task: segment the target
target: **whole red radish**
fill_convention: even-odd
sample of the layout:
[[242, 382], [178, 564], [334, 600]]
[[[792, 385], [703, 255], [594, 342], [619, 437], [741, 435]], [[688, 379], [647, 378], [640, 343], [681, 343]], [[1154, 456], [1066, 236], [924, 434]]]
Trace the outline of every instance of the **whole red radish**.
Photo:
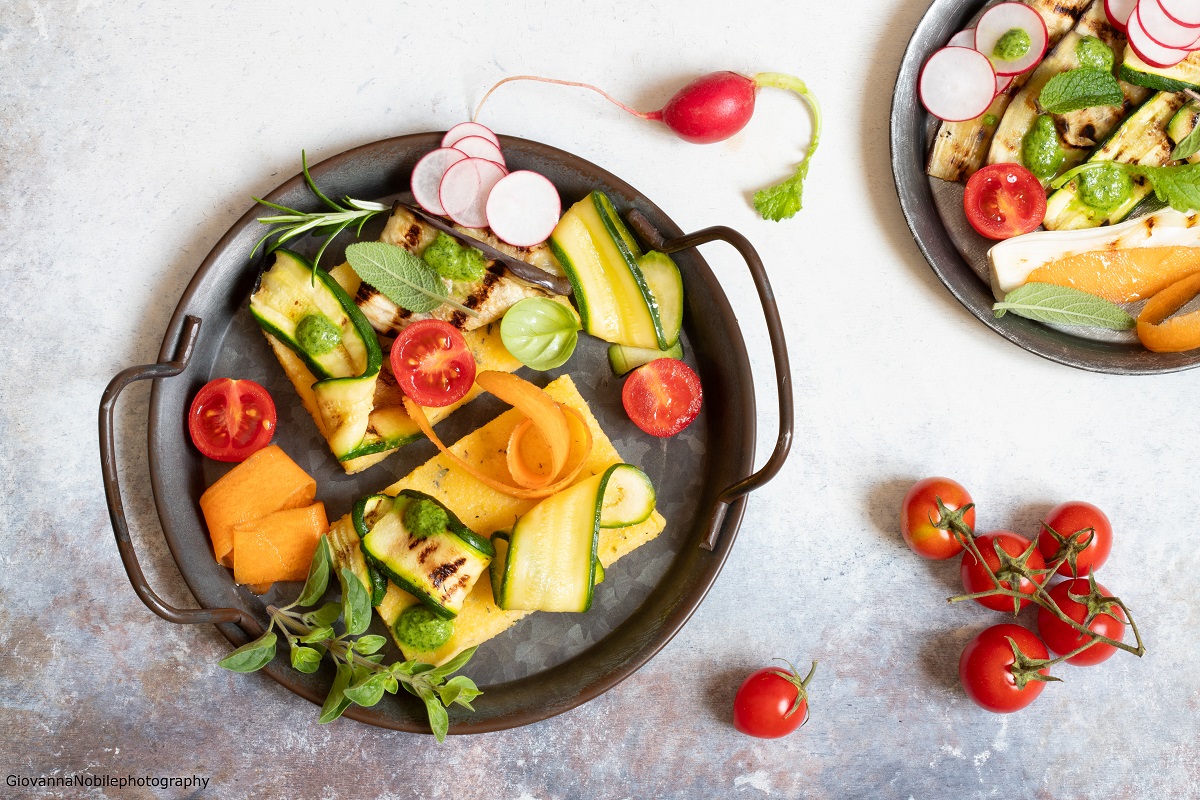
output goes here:
[[791, 75], [767, 72], [748, 77], [727, 70], [702, 75], [675, 93], [661, 109], [650, 112], [640, 112], [622, 103], [594, 85], [527, 75], [511, 76], [500, 81], [490, 88], [477, 107], [473, 119], [477, 120], [484, 103], [497, 88], [510, 81], [529, 80], [585, 88], [598, 93], [623, 110], [642, 119], [662, 122], [679, 137], [690, 142], [704, 144], [722, 141], [741, 131], [753, 116], [756, 92], [761, 87], [781, 88], [797, 93], [809, 107], [813, 117], [813, 131], [807, 151], [790, 178], [754, 193], [754, 206], [763, 218], [777, 221], [791, 217], [802, 208], [803, 181], [819, 141], [821, 122], [820, 106], [803, 81]]

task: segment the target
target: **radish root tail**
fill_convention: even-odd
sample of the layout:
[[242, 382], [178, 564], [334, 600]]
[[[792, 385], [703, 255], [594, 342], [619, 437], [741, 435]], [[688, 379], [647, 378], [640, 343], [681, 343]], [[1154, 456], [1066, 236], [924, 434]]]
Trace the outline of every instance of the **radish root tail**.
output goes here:
[[491, 87], [478, 104], [472, 117], [472, 121], [478, 121], [483, 106], [493, 93], [503, 85], [515, 81], [533, 81], [565, 86], [584, 88], [599, 94], [611, 103], [630, 114], [646, 120], [659, 121], [662, 117], [661, 111], [645, 112], [640, 112], [624, 104], [596, 86], [586, 83], [554, 79], [530, 75], [517, 75], [502, 79]]

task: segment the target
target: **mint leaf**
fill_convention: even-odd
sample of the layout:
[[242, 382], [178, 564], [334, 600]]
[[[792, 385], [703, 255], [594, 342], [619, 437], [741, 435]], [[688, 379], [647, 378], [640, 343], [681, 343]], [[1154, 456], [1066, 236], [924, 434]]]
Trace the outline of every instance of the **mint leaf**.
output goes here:
[[1152, 185], [1158, 199], [1168, 204], [1177, 211], [1186, 212], [1200, 209], [1200, 164], [1187, 164], [1173, 167], [1155, 167], [1132, 165], [1125, 167], [1131, 174], [1145, 177]]
[[1044, 86], [1038, 98], [1039, 103], [1046, 112], [1053, 114], [1062, 114], [1078, 110], [1099, 106], [1121, 106], [1124, 101], [1124, 95], [1117, 80], [1110, 72], [1091, 68], [1080, 68], [1067, 71], [1054, 76]]
[[294, 603], [299, 606], [311, 606], [323, 595], [327, 587], [330, 567], [332, 563], [331, 551], [326, 535], [322, 534], [310, 565], [307, 579], [300, 595]]
[[277, 636], [273, 631], [269, 631], [261, 637], [238, 648], [217, 663], [220, 666], [231, 671], [244, 673], [257, 671], [271, 662], [275, 654]]
[[1171, 154], [1171, 160], [1185, 160], [1200, 151], [1200, 114], [1197, 110], [1195, 104], [1190, 104], [1188, 108], [1193, 126], [1190, 132], [1176, 144]]
[[350, 245], [346, 250], [346, 257], [352, 268], [364, 281], [377, 289], [398, 306], [414, 313], [426, 313], [434, 310], [446, 302], [445, 287], [440, 278], [418, 257], [401, 247], [383, 242], [363, 242]]
[[1042, 322], [1122, 330], [1130, 329], [1136, 326], [1136, 320], [1118, 306], [1102, 298], [1076, 289], [1049, 284], [1033, 282], [1024, 285], [1008, 293], [1002, 302], [994, 304], [993, 309], [997, 318], [1003, 317], [1009, 311], [1020, 316]]

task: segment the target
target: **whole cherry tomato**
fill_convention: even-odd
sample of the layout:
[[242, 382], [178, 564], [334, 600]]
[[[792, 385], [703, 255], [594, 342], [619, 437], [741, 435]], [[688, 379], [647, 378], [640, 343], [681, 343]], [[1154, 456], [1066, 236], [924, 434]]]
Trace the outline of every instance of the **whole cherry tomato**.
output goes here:
[[807, 687], [815, 673], [816, 661], [812, 666], [807, 676], [801, 679], [793, 666], [788, 662], [788, 670], [776, 667], [769, 667], [758, 670], [747, 677], [736, 693], [733, 712], [733, 724], [738, 731], [759, 738], [778, 738], [792, 732], [805, 722], [808, 716]]
[[1060, 504], [1050, 511], [1044, 519], [1038, 541], [1040, 551], [1047, 562], [1053, 562], [1065, 548], [1077, 551], [1057, 568], [1057, 573], [1069, 577], [1085, 577], [1102, 566], [1110, 554], [1112, 543], [1112, 526], [1106, 515], [1097, 506], [1081, 501], [1071, 501]]
[[[1045, 608], [1039, 608], [1037, 619], [1039, 633], [1051, 651], [1059, 655], [1071, 652], [1083, 645], [1089, 638], [1061, 620]], [[1082, 603], [1072, 599], [1069, 595], [1089, 596], [1091, 592], [1088, 579], [1079, 578], [1074, 580], [1061, 582], [1049, 590], [1049, 594], [1061, 611], [1077, 623], [1083, 624], [1089, 613], [1089, 607], [1086, 601]], [[1112, 604], [1102, 604], [1097, 613], [1087, 625], [1088, 629], [1117, 641], [1123, 640], [1125, 627], [1125, 616], [1119, 607]], [[1088, 666], [1098, 664], [1106, 660], [1116, 652], [1117, 648], [1109, 644], [1098, 641], [1065, 662], [1078, 666]], [[1111, 596], [1103, 586], [1096, 584], [1096, 593], [1101, 596]]]
[[[912, 486], [903, 499], [900, 514], [900, 528], [904, 540], [911, 550], [924, 558], [940, 560], [952, 558], [963, 551], [963, 546], [951, 531], [937, 528], [935, 524], [941, 519], [936, 500], [940, 498], [945, 507], [952, 512], [974, 504], [971, 497], [964, 487], [955, 481], [945, 477], [932, 477], [921, 480]], [[973, 529], [975, 521], [975, 511], [973, 507], [965, 511], [962, 516], [963, 522]]]
[[1020, 665], [1013, 671], [1018, 659], [1013, 649], [1013, 642], [1024, 657], [1031, 659], [1047, 659], [1049, 655], [1045, 645], [1029, 630], [1016, 624], [1007, 623], [990, 626], [968, 642], [961, 655], [959, 665], [960, 682], [969, 698], [982, 708], [997, 713], [1009, 713], [1025, 707], [1034, 701], [1044, 689], [1045, 682], [1028, 676], [1033, 674], [1048, 675], [1048, 670], [1044, 668], [1034, 671], [1029, 667], [1025, 675], [1017, 675], [1022, 671]]
[[[1044, 570], [1046, 565], [1043, 556], [1033, 542], [1012, 532], [1000, 530], [977, 537], [975, 542], [987, 565], [1000, 581], [1001, 587], [1032, 595], [1036, 589], [1035, 585], [1044, 583], [1047, 575], [1037, 575], [1034, 580], [1023, 577], [1016, 580], [1017, 586], [1013, 586], [1012, 568], [1016, 564], [1023, 564], [1031, 571]], [[960, 570], [963, 586], [967, 593], [977, 593], [997, 588], [984, 567], [969, 550], [963, 554]], [[1010, 612], [1014, 612], [1014, 598], [999, 595], [976, 598], [976, 602], [990, 609]], [[996, 550], [997, 545], [1005, 555], [1003, 564]], [[1019, 602], [1022, 609], [1031, 601], [1022, 598]]]

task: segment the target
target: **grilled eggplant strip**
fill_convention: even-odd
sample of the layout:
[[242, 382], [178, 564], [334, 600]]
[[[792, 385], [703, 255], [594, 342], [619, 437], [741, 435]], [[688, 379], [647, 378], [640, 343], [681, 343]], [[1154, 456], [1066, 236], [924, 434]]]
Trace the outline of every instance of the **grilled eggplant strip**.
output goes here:
[[[935, 137], [926, 170], [929, 176], [952, 182], [964, 181], [984, 164], [996, 127], [985, 123], [989, 117], [999, 120], [1003, 117], [1011, 101], [1029, 78], [1029, 72], [1016, 76], [1006, 91], [999, 93], [985, 113], [979, 117], [963, 122], [942, 122]], [[1049, 47], [1053, 47], [1075, 25], [1078, 18], [1089, 5], [1089, 0], [1025, 0], [1025, 4], [1037, 11], [1046, 23]], [[1104, 0], [1095, 0], [1101, 7]]]
[[[1110, 24], [1102, 0], [1095, 0], [1079, 20], [1074, 29], [1062, 38], [1050, 55], [1037, 67], [1024, 87], [1011, 102], [994, 136], [987, 159], [988, 163], [1022, 163], [1022, 143], [1041, 111], [1037, 99], [1046, 84], [1054, 76], [1079, 66], [1076, 47], [1082, 38], [1089, 36], [1099, 39], [1113, 51], [1118, 62], [1125, 49], [1126, 38]], [[1145, 100], [1150, 91], [1142, 87], [1120, 82], [1125, 101], [1121, 107], [1097, 106], [1054, 116], [1059, 142], [1066, 155], [1059, 174], [1083, 162], [1092, 148], [1107, 137], [1120, 121]]]

